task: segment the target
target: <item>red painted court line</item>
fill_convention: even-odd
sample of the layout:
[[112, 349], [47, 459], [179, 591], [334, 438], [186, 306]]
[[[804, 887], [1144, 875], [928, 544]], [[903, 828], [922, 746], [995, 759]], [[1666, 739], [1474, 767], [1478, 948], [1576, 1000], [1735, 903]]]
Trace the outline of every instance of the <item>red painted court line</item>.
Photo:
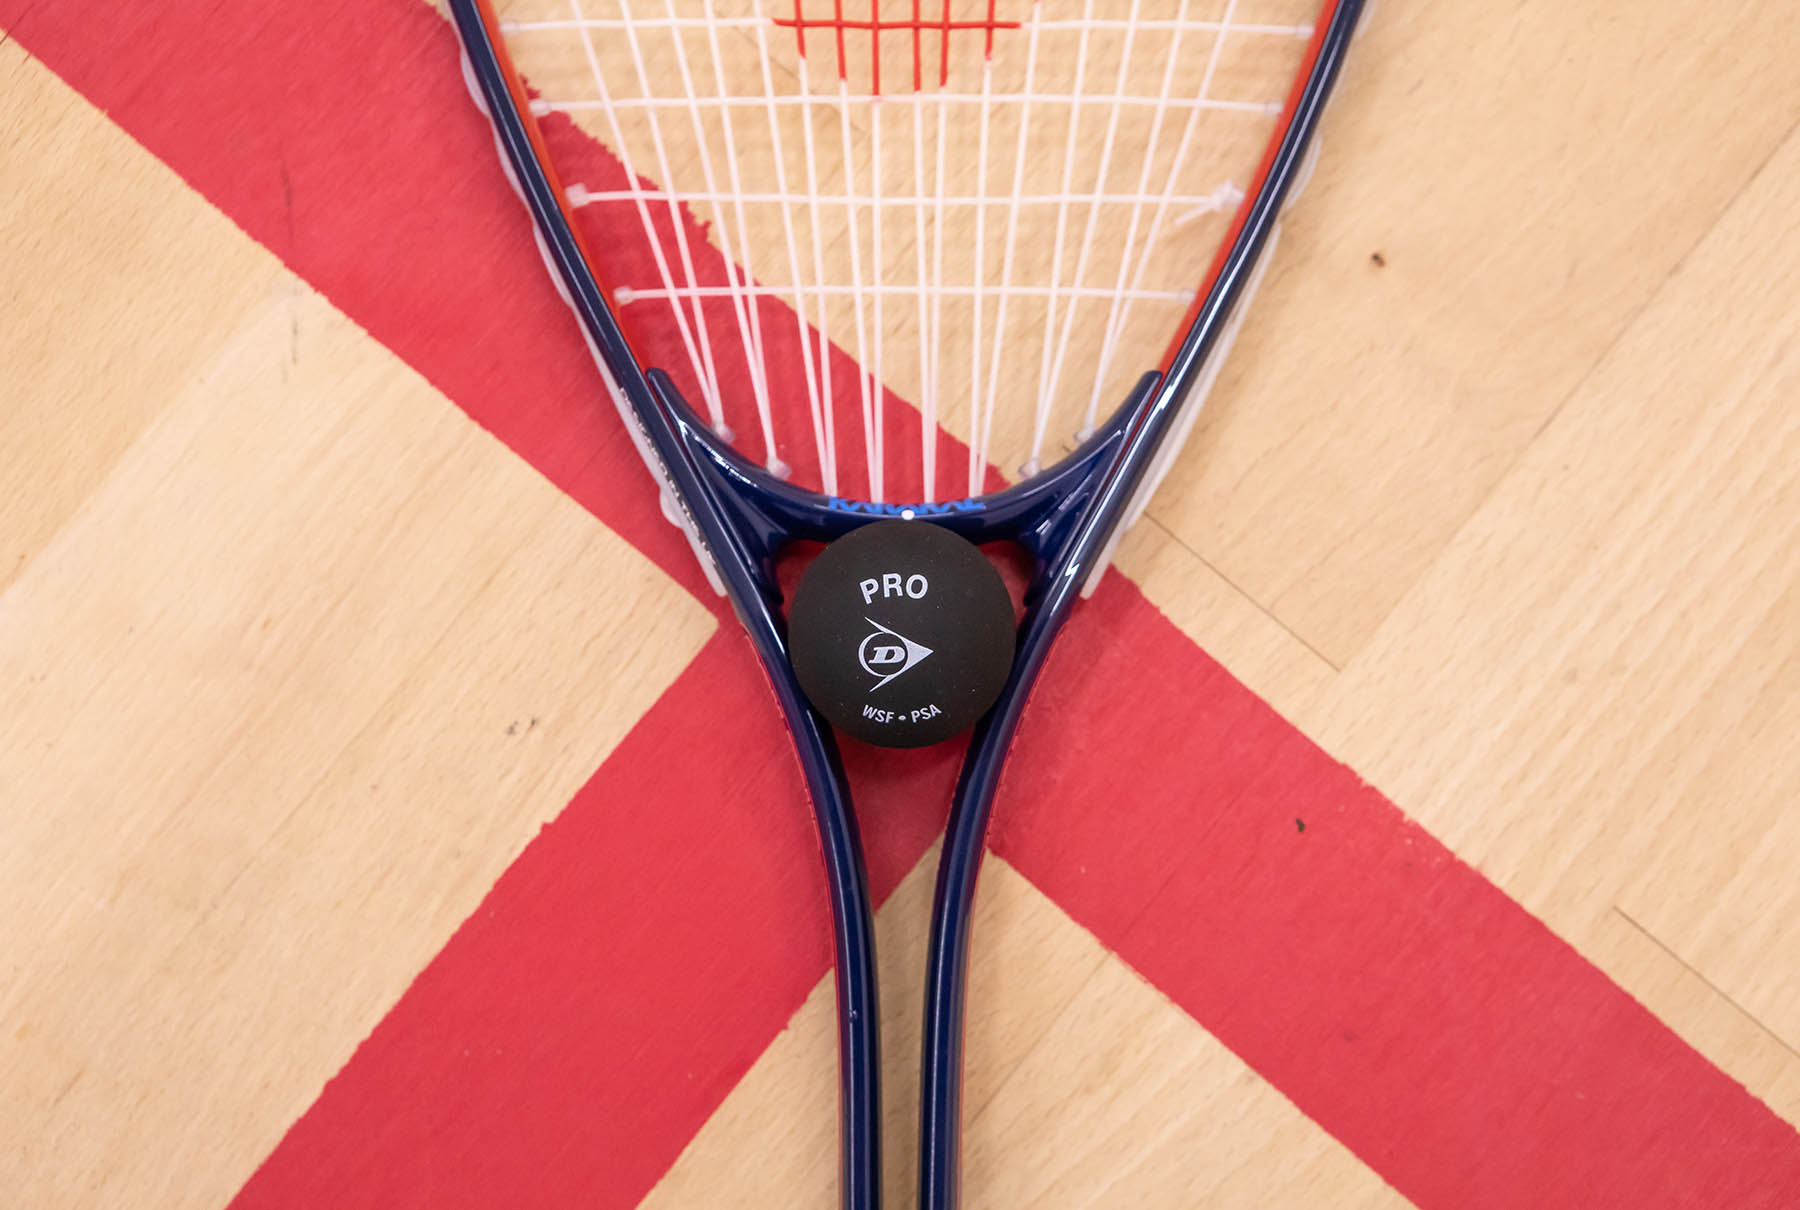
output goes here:
[[[826, 904], [808, 816], [792, 808], [804, 793], [777, 714], [757, 695], [743, 709], [719, 710], [721, 691], [740, 692], [754, 659], [736, 634], [722, 629], [562, 814], [528, 848], [232, 1203], [240, 1210], [280, 1207], [626, 1208], [635, 1205], [794, 1012], [830, 962]], [[870, 838], [879, 893], [889, 892], [942, 823], [927, 817], [919, 827]], [[946, 802], [950, 773], [941, 762], [905, 761], [889, 798], [911, 790], [915, 801]]]
[[[1784, 1207], [1800, 1205], [1800, 1138], [1518, 908], [1270, 712], [1115, 577], [1073, 622], [1029, 717], [999, 806], [997, 849], [1421, 1207]], [[537, 840], [244, 1189], [242, 1206], [631, 1205], [672, 1159], [824, 969], [823, 905], [797, 776], [747, 652], [726, 630], [647, 717], [560, 820]], [[174, 1], [156, 6], [0, 3], [0, 23], [243, 227], [507, 443], [691, 588], [703, 591], [682, 541], [662, 521], [560, 304], [540, 278], [516, 201], [497, 180], [487, 135], [462, 100], [449, 33], [429, 8], [404, 0], [302, 7]], [[876, 882], [887, 888], [926, 845], [948, 790], [950, 752], [874, 770], [864, 750], [852, 757], [870, 787], [897, 770], [903, 784], [862, 795]], [[745, 704], [725, 739], [708, 709]]]
[[1113, 579], [1094, 600], [1114, 629], [1152, 644], [1158, 659], [1116, 642], [1106, 627], [1071, 625], [1024, 726], [996, 821], [992, 847], [1418, 1206], [1450, 1210], [1800, 1207], [1800, 1137], [1526, 912], [1260, 702], [1196, 648], [1167, 637], [1167, 624], [1140, 595]]

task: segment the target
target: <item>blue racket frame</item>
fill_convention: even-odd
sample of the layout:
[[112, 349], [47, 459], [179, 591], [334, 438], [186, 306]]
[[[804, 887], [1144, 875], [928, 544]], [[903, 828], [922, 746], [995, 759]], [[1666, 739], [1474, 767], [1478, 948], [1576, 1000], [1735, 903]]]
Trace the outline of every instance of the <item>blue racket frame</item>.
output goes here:
[[874, 503], [815, 493], [775, 478], [715, 436], [662, 371], [641, 367], [587, 260], [553, 169], [540, 160], [538, 135], [487, 0], [447, 0], [474, 97], [492, 122], [503, 163], [526, 204], [548, 264], [639, 434], [669, 511], [733, 606], [773, 687], [803, 768], [822, 850], [833, 919], [841, 1093], [841, 1202], [845, 1210], [878, 1210], [881, 1199], [879, 1018], [873, 924], [860, 838], [838, 749], [829, 726], [808, 704], [791, 670], [775, 560], [794, 541], [828, 542], [872, 520], [897, 517], [941, 526], [973, 542], [1012, 541], [1030, 553], [1033, 564], [1011, 672], [996, 704], [975, 726], [954, 795], [937, 879], [930, 932], [921, 1059], [920, 1204], [923, 1210], [955, 1210], [959, 1193], [962, 1053], [967, 961], [976, 880], [998, 778], [1031, 689], [1084, 584], [1103, 568], [1112, 538], [1228, 326], [1299, 175], [1365, 2], [1340, 0], [1324, 9], [1312, 52], [1236, 230], [1165, 369], [1145, 374], [1111, 418], [1063, 461], [1006, 490], [952, 502]]

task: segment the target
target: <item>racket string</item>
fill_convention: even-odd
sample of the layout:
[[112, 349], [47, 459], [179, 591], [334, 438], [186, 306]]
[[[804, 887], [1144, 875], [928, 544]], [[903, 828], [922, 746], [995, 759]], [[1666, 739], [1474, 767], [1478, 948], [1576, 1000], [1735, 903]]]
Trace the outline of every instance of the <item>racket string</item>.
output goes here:
[[[523, 75], [548, 98], [533, 108], [571, 120], [617, 158], [618, 174], [569, 191], [612, 242], [627, 222], [644, 248], [609, 284], [636, 343], [677, 351], [672, 373], [720, 433], [744, 432], [743, 447], [775, 471], [834, 494], [921, 501], [991, 490], [997, 474], [1032, 473], [1087, 431], [1143, 369], [1156, 365], [1241, 192], [1311, 26], [1277, 19], [1284, 0], [1133, 0], [1125, 16], [1103, 15], [1096, 0], [780, 0], [569, 0], [559, 12], [519, 0], [506, 12], [506, 31], [532, 49], [554, 36], [579, 46], [579, 75], [553, 53], [519, 56]], [[965, 446], [954, 473], [941, 460], [945, 437]]]
[[[1117, 351], [1120, 334], [1129, 315], [1131, 299], [1127, 298], [1126, 274], [1142, 212], [1141, 206], [1133, 205], [1099, 355], [1099, 364], [1084, 420], [1084, 431], [1091, 431], [1101, 402], [1100, 389]], [[1168, 110], [1167, 104], [1182, 31], [1174, 31], [1163, 80], [1160, 104], [1155, 113], [1150, 136], [1151, 152], [1146, 154], [1136, 193], [1142, 197], [1148, 184], [1154, 153]], [[1213, 43], [1199, 87], [1198, 101], [1207, 101], [1240, 0], [1227, 0], [1226, 12], [1214, 32]], [[1160, 233], [1161, 221], [1179, 176], [1178, 170], [1170, 172], [1129, 287], [1135, 291], [1148, 267], [1149, 256]], [[1176, 170], [1187, 157], [1200, 108], [1192, 109], [1173, 162]], [[1232, 209], [1242, 197], [1242, 189], [1231, 189], [1226, 194]], [[1188, 0], [1182, 0], [1182, 14], [1188, 11]]]

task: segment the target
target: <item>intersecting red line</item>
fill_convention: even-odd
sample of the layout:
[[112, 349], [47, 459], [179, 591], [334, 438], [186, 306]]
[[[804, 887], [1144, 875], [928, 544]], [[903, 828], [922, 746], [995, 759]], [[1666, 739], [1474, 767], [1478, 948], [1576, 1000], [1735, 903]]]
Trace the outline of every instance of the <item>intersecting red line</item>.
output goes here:
[[[1533, 1208], [1763, 1210], [1800, 1205], [1800, 1136], [1564, 943], [1248, 693], [1115, 574], [1072, 623], [1033, 703], [997, 807], [995, 849], [1422, 1210]], [[267, 1159], [235, 1204], [248, 1208], [632, 1207], [825, 972], [823, 900], [803, 808], [770, 814], [768, 805], [797, 800], [802, 787], [742, 638], [724, 629], [533, 844]], [[308, 7], [184, 0], [140, 7], [0, 0], [0, 25], [366, 331], [698, 596], [712, 600], [597, 387], [581, 340], [536, 262], [523, 214], [493, 166], [490, 133], [463, 102], [452, 35], [417, 0], [326, 0]], [[873, 882], [886, 889], [930, 844], [956, 753], [861, 760]], [[758, 707], [726, 713], [742, 727], [720, 741], [713, 708], [724, 699]], [[1072, 746], [1106, 755], [1071, 762]]]

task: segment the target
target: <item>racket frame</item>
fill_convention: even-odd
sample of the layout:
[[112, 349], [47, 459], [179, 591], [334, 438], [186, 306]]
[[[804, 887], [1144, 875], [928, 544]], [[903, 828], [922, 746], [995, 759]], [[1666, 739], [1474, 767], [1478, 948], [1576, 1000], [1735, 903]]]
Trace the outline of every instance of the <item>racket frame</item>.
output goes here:
[[1146, 373], [1109, 419], [1063, 461], [1002, 491], [959, 500], [909, 504], [875, 503], [813, 492], [776, 478], [723, 442], [682, 398], [665, 372], [641, 366], [608, 300], [611, 295], [585, 243], [489, 0], [445, 0], [463, 49], [464, 80], [492, 126], [503, 167], [527, 206], [541, 253], [559, 291], [573, 310], [613, 400], [657, 482], [665, 514], [685, 532], [714, 587], [729, 599], [757, 654], [794, 740], [819, 834], [833, 921], [840, 1083], [840, 1194], [844, 1210], [877, 1210], [881, 1200], [879, 1015], [873, 921], [859, 833], [834, 733], [805, 699], [791, 668], [775, 564], [793, 541], [828, 542], [874, 519], [902, 518], [941, 526], [973, 542], [1012, 541], [1030, 553], [1034, 570], [1026, 591], [1012, 668], [997, 703], [974, 727], [955, 791], [938, 871], [930, 930], [921, 1059], [919, 1171], [922, 1210], [954, 1210], [959, 1194], [962, 1046], [967, 964], [975, 886], [997, 782], [1031, 689], [1077, 597], [1099, 580], [1121, 525], [1139, 513], [1203, 398], [1214, 351], [1225, 344], [1286, 204], [1309, 168], [1308, 150], [1364, 6], [1364, 0], [1327, 0], [1264, 157], [1161, 368]]

